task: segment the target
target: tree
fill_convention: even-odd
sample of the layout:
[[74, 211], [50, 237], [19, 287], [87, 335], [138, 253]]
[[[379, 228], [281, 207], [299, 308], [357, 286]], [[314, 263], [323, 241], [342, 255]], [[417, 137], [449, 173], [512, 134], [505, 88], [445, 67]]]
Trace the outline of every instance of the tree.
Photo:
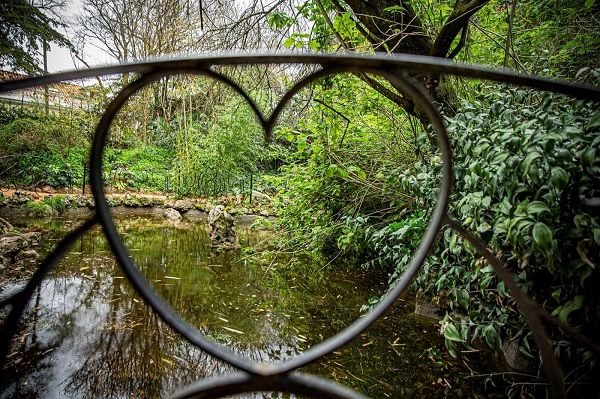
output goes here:
[[[375, 0], [366, 2], [361, 0], [309, 0], [291, 4], [280, 1], [266, 3], [251, 1], [238, 22], [229, 26], [235, 28], [243, 24], [252, 27], [252, 32], [259, 32], [264, 26], [264, 18], [272, 29], [282, 31], [289, 36], [283, 43], [286, 47], [302, 47], [306, 45], [315, 50], [336, 51], [340, 48], [349, 51], [423, 55], [452, 59], [460, 53], [467, 40], [471, 17], [485, 6], [491, 0], [439, 0], [435, 5], [428, 1], [416, 0]], [[425, 124], [429, 122], [409, 97], [400, 90], [373, 76], [361, 74], [361, 79]], [[424, 85], [436, 101], [445, 107], [447, 113], [452, 114], [456, 104], [455, 90], [438, 75], [426, 74], [413, 74], [415, 78]], [[248, 35], [249, 28], [244, 31], [235, 31]]]
[[29, 73], [43, 72], [39, 65], [40, 48], [43, 42], [47, 44], [54, 43], [66, 47], [72, 47], [71, 42], [55, 29], [64, 26], [61, 22], [57, 21], [54, 16], [49, 16], [43, 13], [42, 9], [23, 0], [3, 0], [0, 4], [0, 67], [4, 68], [8, 67]]
[[[88, 40], [89, 44], [97, 46], [119, 62], [139, 60], [154, 56], [185, 53], [198, 50], [210, 40], [204, 40], [206, 31], [221, 23], [221, 19], [232, 10], [231, 5], [222, 5], [219, 0], [206, 1], [197, 3], [186, 0], [121, 0], [117, 1], [93, 0], [84, 0], [83, 13], [79, 16], [80, 36]], [[208, 37], [213, 42], [218, 40]]]
[[[364, 38], [372, 50], [398, 54], [424, 55], [452, 59], [460, 52], [465, 43], [471, 17], [491, 0], [456, 0], [453, 6], [447, 4], [437, 5], [444, 16], [435, 18], [440, 26], [430, 26], [424, 21], [433, 6], [428, 3], [417, 1], [378, 0], [368, 2], [352, 0], [347, 0], [343, 3], [337, 0], [330, 0], [332, 10], [339, 16], [344, 16]], [[430, 74], [421, 75], [415, 74], [415, 78], [423, 84], [437, 102], [443, 105], [451, 114], [456, 102], [454, 92], [438, 75]], [[413, 101], [399, 90], [390, 90], [372, 78], [364, 76], [363, 80], [411, 114], [418, 117], [422, 122], [427, 123], [426, 119], [414, 105]], [[342, 29], [347, 29], [348, 24], [337, 24], [330, 23], [330, 27], [342, 42], [346, 41]], [[328, 11], [321, 0], [314, 0], [325, 19], [329, 19]]]

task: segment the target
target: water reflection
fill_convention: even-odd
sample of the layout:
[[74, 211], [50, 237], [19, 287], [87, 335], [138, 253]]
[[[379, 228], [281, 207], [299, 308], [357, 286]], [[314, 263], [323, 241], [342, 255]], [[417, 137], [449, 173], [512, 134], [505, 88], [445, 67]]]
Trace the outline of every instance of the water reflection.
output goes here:
[[[3, 371], [0, 398], [21, 397], [163, 397], [199, 378], [227, 373], [231, 368], [199, 351], [165, 326], [131, 288], [116, 264], [99, 229], [93, 229], [78, 241], [36, 293], [11, 354], [9, 368]], [[383, 282], [355, 270], [327, 270], [317, 265], [305, 265], [301, 273], [286, 264], [287, 260], [280, 257], [254, 262], [243, 256], [244, 249], [236, 253], [211, 251], [206, 226], [200, 223], [182, 223], [176, 226], [151, 218], [128, 217], [117, 219], [119, 230], [141, 270], [167, 302], [209, 337], [255, 361], [275, 361], [288, 358], [338, 332], [358, 316], [360, 305], [383, 290]], [[432, 348], [443, 346], [432, 325], [421, 323], [413, 317], [403, 317], [405, 310], [398, 309], [350, 346], [305, 369], [352, 386], [374, 397], [423, 394], [437, 389], [430, 383], [449, 370], [435, 370], [425, 361]], [[238, 230], [244, 247], [260, 250], [268, 238], [267, 233], [243, 228]], [[15, 289], [8, 284], [2, 292]]]

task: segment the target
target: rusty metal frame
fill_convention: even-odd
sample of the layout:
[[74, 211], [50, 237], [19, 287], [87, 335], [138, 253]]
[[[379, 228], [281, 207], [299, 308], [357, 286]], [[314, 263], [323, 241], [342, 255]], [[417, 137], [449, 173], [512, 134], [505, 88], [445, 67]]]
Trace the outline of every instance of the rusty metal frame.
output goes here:
[[[544, 369], [554, 397], [565, 397], [564, 377], [542, 322], [548, 322], [561, 328], [599, 354], [600, 345], [550, 315], [521, 291], [505, 266], [478, 238], [447, 213], [452, 186], [452, 167], [451, 144], [441, 116], [431, 97], [421, 85], [409, 77], [409, 73], [451, 75], [488, 80], [555, 92], [585, 100], [600, 101], [600, 88], [520, 74], [507, 70], [499, 70], [451, 62], [444, 59], [419, 56], [351, 55], [244, 54], [226, 54], [187, 58], [156, 60], [67, 72], [1, 83], [0, 93], [68, 80], [135, 72], [139, 77], [123, 89], [108, 105], [97, 126], [93, 140], [90, 161], [91, 185], [96, 206], [94, 215], [62, 240], [41, 264], [24, 289], [1, 302], [0, 307], [11, 306], [0, 332], [0, 362], [4, 363], [18, 324], [35, 289], [68, 248], [85, 232], [95, 225], [100, 224], [118, 263], [135, 289], [164, 322], [195, 346], [238, 369], [238, 373], [202, 380], [174, 394], [173, 398], [217, 398], [245, 392], [277, 391], [323, 398], [364, 398], [364, 396], [336, 383], [313, 376], [299, 373], [298, 369], [321, 358], [353, 340], [378, 319], [400, 297], [405, 294], [426, 258], [443, 226], [449, 226], [470, 243], [492, 266], [511, 294], [528, 323], [542, 356]], [[179, 74], [197, 74], [215, 79], [230, 87], [247, 101], [263, 128], [267, 140], [271, 138], [273, 129], [284, 107], [300, 89], [320, 78], [337, 73], [367, 73], [380, 76], [409, 96], [429, 119], [435, 132], [442, 162], [442, 180], [436, 205], [426, 230], [410, 264], [397, 283], [373, 309], [338, 333], [297, 356], [279, 363], [255, 363], [208, 339], [199, 331], [180, 317], [153, 289], [136, 267], [115, 227], [103, 189], [102, 156], [111, 122], [129, 97], [145, 86], [168, 75]], [[285, 94], [270, 115], [266, 116], [243, 89], [216, 69], [222, 65], [311, 64], [319, 67], [317, 71], [302, 79]]]

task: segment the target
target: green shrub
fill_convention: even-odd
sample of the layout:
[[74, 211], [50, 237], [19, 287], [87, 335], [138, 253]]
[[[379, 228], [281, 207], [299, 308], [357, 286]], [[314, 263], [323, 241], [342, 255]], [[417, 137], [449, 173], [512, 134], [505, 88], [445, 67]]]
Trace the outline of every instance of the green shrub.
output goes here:
[[33, 216], [41, 217], [44, 216], [51, 216], [54, 212], [51, 206], [43, 201], [31, 201], [26, 204], [29, 213]]
[[48, 205], [55, 211], [59, 214], [65, 213], [68, 209], [70, 204], [68, 199], [63, 195], [54, 195], [56, 196], [51, 196], [44, 198], [42, 202]]
[[119, 189], [139, 189], [159, 191], [166, 190], [170, 179], [172, 181], [171, 167], [173, 160], [173, 151], [162, 148], [150, 146], [123, 149], [107, 148], [104, 157], [104, 177], [108, 186], [115, 187]]
[[[596, 104], [568, 100], [557, 95], [512, 88], [483, 88], [487, 91], [463, 106], [462, 111], [447, 119], [454, 155], [454, 187], [449, 213], [467, 228], [479, 235], [513, 272], [520, 287], [550, 313], [592, 337], [600, 327], [600, 298], [595, 291], [600, 279], [597, 266], [600, 262], [600, 225], [591, 200], [600, 196], [600, 114]], [[447, 347], [455, 356], [461, 344], [469, 347], [474, 340], [481, 339], [496, 349], [504, 341], [518, 339], [521, 351], [537, 358], [530, 332], [503, 284], [479, 254], [452, 230], [445, 229], [436, 248], [428, 259], [416, 282], [417, 289], [447, 310], [463, 316], [446, 318], [443, 322]], [[421, 234], [426, 220], [414, 213], [401, 225], [391, 224], [366, 236], [379, 256], [373, 262], [383, 262], [389, 267], [393, 265], [390, 284], [404, 271], [418, 242], [413, 239]], [[549, 331], [565, 370], [585, 379], [597, 365], [597, 357], [589, 349], [574, 344], [572, 338], [556, 328]], [[415, 197], [424, 198], [424, 209], [433, 209], [439, 183], [439, 163], [433, 158], [430, 162], [419, 163], [399, 177]], [[406, 236], [415, 225], [417, 234]]]
[[70, 205], [69, 200], [63, 195], [57, 195], [53, 196], [49, 196], [40, 201], [31, 201], [27, 203], [27, 207], [30, 213], [31, 214], [39, 217], [44, 216], [59, 215], [65, 213], [68, 209]]
[[313, 88], [312, 96], [318, 99], [298, 118], [298, 126], [282, 126], [276, 130], [276, 138], [294, 146], [296, 150], [288, 164], [282, 167], [280, 175], [271, 179], [280, 190], [278, 199], [280, 204], [278, 224], [289, 233], [289, 245], [307, 250], [310, 254], [323, 254], [338, 261], [360, 261], [371, 255], [365, 241], [365, 229], [367, 225], [380, 223], [412, 208], [414, 199], [406, 195], [396, 176], [418, 160], [419, 154], [415, 150], [417, 143], [426, 140], [419, 128], [412, 129], [405, 112], [354, 76], [341, 75], [320, 80]]

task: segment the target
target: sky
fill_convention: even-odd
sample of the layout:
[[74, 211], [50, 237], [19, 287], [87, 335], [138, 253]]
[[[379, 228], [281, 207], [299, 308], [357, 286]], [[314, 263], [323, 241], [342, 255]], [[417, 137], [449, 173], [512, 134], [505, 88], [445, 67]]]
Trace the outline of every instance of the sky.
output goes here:
[[[87, 68], [82, 63], [74, 58], [67, 49], [51, 44], [48, 56], [48, 68], [49, 72], [57, 72], [67, 70]], [[84, 48], [83, 57], [90, 66], [102, 65], [117, 62], [110, 58], [106, 53], [94, 45], [90, 44]], [[64, 16], [63, 21], [68, 26], [75, 26], [75, 17], [82, 11], [82, 0], [68, 0], [65, 8], [60, 14]], [[75, 38], [73, 29], [67, 30], [63, 28], [58, 30], [71, 40]]]

